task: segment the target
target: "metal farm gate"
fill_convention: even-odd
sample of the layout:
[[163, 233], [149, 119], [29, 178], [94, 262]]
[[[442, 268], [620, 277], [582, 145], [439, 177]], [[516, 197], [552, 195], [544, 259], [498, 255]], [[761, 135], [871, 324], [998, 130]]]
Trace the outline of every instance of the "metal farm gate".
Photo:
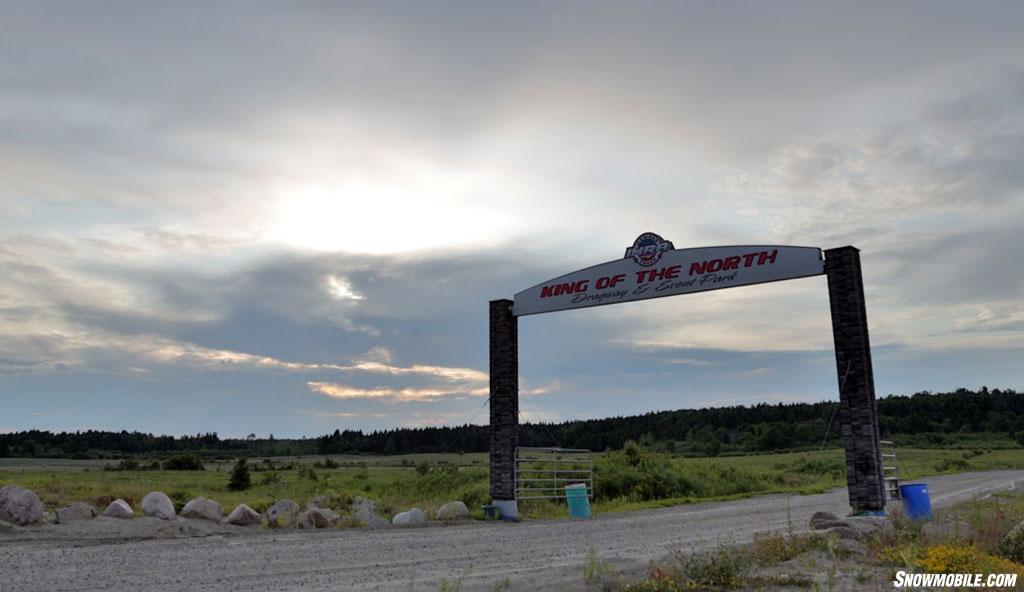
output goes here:
[[517, 447], [516, 451], [515, 464], [515, 500], [554, 499], [566, 499], [565, 485], [584, 484], [587, 489], [588, 497], [592, 499], [594, 495], [593, 480], [593, 466], [592, 451], [584, 449]]

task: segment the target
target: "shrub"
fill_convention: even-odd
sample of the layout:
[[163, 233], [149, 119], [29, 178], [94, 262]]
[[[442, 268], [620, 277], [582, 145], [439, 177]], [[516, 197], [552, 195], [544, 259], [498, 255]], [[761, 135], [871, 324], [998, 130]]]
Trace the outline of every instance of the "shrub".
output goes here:
[[336, 469], [340, 466], [337, 462], [330, 458], [328, 458], [323, 461], [318, 461], [313, 464], [314, 468], [329, 469]]
[[140, 463], [134, 459], [123, 459], [117, 464], [116, 470], [125, 471], [132, 471], [140, 469]]
[[137, 460], [128, 458], [130, 459], [123, 459], [116, 465], [105, 464], [102, 470], [109, 471], [133, 471], [141, 469], [139, 462]]
[[599, 558], [594, 547], [592, 545], [588, 550], [583, 568], [583, 575], [585, 583], [589, 585], [599, 585], [603, 588], [608, 588], [615, 575], [613, 567], [606, 561]]
[[318, 479], [317, 473], [312, 465], [303, 465], [299, 467], [298, 472], [299, 477], [308, 479], [311, 481], [317, 481]]
[[489, 484], [483, 483], [471, 486], [461, 495], [461, 500], [468, 508], [472, 509], [484, 505], [490, 498], [490, 493]]
[[1018, 563], [1024, 563], [1024, 522], [1019, 524], [1007, 534], [998, 547], [998, 552], [1001, 556]]
[[676, 553], [675, 558], [678, 565], [678, 579], [687, 584], [688, 589], [700, 589], [706, 587], [712, 587], [734, 589], [742, 586], [745, 573], [749, 566], [746, 554], [736, 547], [727, 545], [719, 545], [714, 549], [704, 553], [688, 555], [681, 552]]
[[939, 573], [1013, 573], [1024, 574], [1024, 567], [1006, 559], [990, 555], [964, 544], [956, 545], [941, 545], [925, 548], [917, 560], [917, 565], [922, 572]]
[[237, 461], [232, 471], [228, 485], [228, 489], [234, 491], [241, 491], [251, 489], [251, 481], [250, 472], [246, 460], [243, 458]]
[[205, 470], [203, 463], [197, 455], [191, 454], [172, 456], [163, 463], [163, 470], [192, 471], [200, 471]]
[[754, 559], [761, 565], [773, 565], [790, 559], [798, 553], [797, 545], [791, 544], [793, 542], [780, 532], [755, 533], [751, 552]]
[[798, 460], [794, 462], [790, 469], [791, 471], [802, 474], [827, 476], [837, 480], [845, 477], [847, 468], [844, 459], [836, 458], [823, 458], [811, 459], [802, 455]]
[[430, 463], [425, 460], [416, 465], [415, 471], [422, 476], [426, 475], [430, 472], [431, 468]]
[[935, 471], [942, 473], [952, 471], [966, 471], [969, 467], [968, 462], [962, 458], [956, 459], [951, 459], [947, 458], [934, 466]]
[[608, 453], [595, 459], [595, 492], [599, 499], [613, 499], [622, 498], [634, 501], [644, 501], [674, 497], [681, 497], [697, 494], [699, 487], [698, 483], [690, 476], [681, 461], [675, 461], [668, 454], [648, 452], [635, 443], [629, 442], [622, 451]]
[[171, 491], [168, 495], [172, 502], [176, 513], [181, 512], [181, 511], [187, 503], [196, 497], [195, 493], [189, 490], [182, 489]]

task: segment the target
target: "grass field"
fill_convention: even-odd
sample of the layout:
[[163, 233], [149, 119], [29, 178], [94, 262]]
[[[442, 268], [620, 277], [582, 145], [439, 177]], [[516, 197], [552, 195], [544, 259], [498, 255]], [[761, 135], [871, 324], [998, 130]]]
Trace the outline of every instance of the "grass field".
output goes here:
[[[361, 495], [376, 501], [381, 512], [387, 515], [416, 506], [430, 514], [445, 502], [462, 499], [478, 517], [481, 505], [489, 502], [487, 454], [425, 454], [379, 457], [363, 456], [299, 457], [250, 460], [253, 487], [245, 491], [227, 490], [231, 463], [206, 463], [205, 471], [134, 470], [126, 471], [103, 470], [106, 462], [34, 459], [0, 459], [0, 485], [17, 484], [35, 491], [49, 510], [76, 500], [102, 505], [118, 497], [136, 505], [151, 490], [165, 491], [180, 506], [195, 496], [212, 497], [228, 510], [243, 502], [261, 512], [279, 499], [288, 498], [303, 504], [314, 496], [327, 496], [335, 508], [344, 512], [353, 496]], [[601, 513], [772, 493], [817, 493], [845, 485], [845, 467], [842, 450], [701, 458], [688, 458], [630, 448], [595, 455], [596, 496], [592, 511]], [[938, 474], [995, 469], [1024, 469], [1024, 453], [1020, 450], [950, 450], [900, 449], [898, 465], [904, 482]], [[553, 502], [523, 503], [524, 517], [554, 517], [566, 515], [564, 505]], [[323, 468], [328, 459], [338, 467]]]

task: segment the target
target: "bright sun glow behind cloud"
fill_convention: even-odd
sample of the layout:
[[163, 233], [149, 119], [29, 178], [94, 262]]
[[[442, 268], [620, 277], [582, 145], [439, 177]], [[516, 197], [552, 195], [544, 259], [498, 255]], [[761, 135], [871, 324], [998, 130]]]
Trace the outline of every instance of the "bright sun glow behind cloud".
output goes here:
[[280, 190], [275, 215], [268, 236], [272, 240], [305, 249], [382, 254], [405, 252], [422, 249], [490, 244], [505, 235], [511, 217], [491, 210], [481, 178], [463, 179], [434, 174], [427, 177], [418, 175], [399, 183], [375, 182], [296, 186]]

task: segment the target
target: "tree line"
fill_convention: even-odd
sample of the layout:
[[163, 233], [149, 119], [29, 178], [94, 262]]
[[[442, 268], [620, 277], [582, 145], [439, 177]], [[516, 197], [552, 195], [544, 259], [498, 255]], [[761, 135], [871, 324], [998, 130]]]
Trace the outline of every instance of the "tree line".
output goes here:
[[[745, 405], [741, 406], [653, 412], [639, 415], [549, 423], [525, 423], [520, 426], [520, 446], [557, 446], [595, 450], [621, 449], [627, 441], [635, 440], [650, 448], [686, 454], [715, 456], [722, 453], [759, 452], [841, 445], [837, 402]], [[0, 435], [0, 456], [34, 457], [107, 458], [136, 455], [163, 456], [185, 452], [211, 456], [271, 456], [317, 454], [374, 454], [383, 455], [434, 452], [484, 452], [488, 450], [488, 426], [465, 425], [444, 427], [404, 428], [366, 432], [359, 430], [336, 430], [319, 438], [291, 439], [260, 438], [222, 439], [215, 433], [176, 437], [132, 432], [85, 431], [56, 433], [34, 430]], [[1015, 391], [983, 388], [977, 391], [962, 389], [945, 393], [920, 392], [912, 395], [891, 395], [877, 400], [881, 436], [909, 446], [1007, 446], [1024, 446], [1024, 394]]]

